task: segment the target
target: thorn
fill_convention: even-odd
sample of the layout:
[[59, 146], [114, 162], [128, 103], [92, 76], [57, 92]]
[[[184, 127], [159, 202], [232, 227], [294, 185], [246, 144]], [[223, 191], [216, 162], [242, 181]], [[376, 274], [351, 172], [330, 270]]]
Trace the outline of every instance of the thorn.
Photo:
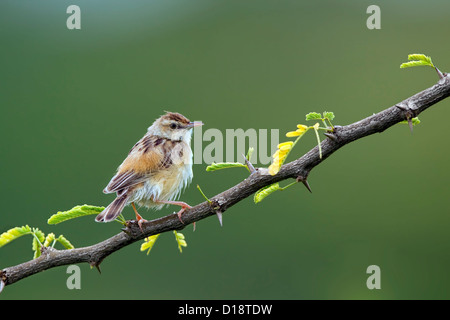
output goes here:
[[440, 80], [444, 79], [445, 77], [445, 75], [436, 67], [434, 67], [436, 71], [438, 74]]
[[302, 181], [302, 182], [311, 194], [312, 192], [312, 191], [307, 180], [306, 180]]
[[251, 174], [257, 171], [256, 170], [254, 167], [244, 154], [242, 154], [243, 157], [246, 165], [248, 168]]
[[408, 117], [407, 119], [408, 123], [411, 133], [413, 133], [413, 125], [411, 117]]
[[218, 211], [217, 209], [216, 214], [219, 220], [219, 222], [221, 226], [222, 228], [223, 226], [222, 220], [223, 221], [222, 217], [222, 213], [219, 209]]
[[414, 116], [414, 111], [408, 106], [410, 105], [405, 106], [400, 104], [395, 105], [395, 106], [404, 112], [406, 120], [408, 123], [411, 133], [413, 132], [413, 126], [412, 119]]
[[91, 262], [89, 263], [90, 265], [91, 270], [94, 266], [98, 271], [100, 275], [101, 274], [100, 263], [101, 262]]
[[310, 187], [306, 177], [300, 176], [298, 176], [296, 180], [298, 181], [296, 182], [302, 182], [308, 190], [311, 194], [312, 192], [311, 187]]
[[337, 142], [338, 139], [337, 138], [335, 134], [327, 132], [326, 132], [322, 134], [324, 134], [324, 135], [332, 140]]
[[412, 121], [413, 115], [411, 111], [409, 110], [407, 110], [406, 113], [406, 119], [408, 123], [411, 133], [413, 132], [413, 125]]
[[219, 220], [220, 225], [223, 226], [223, 222], [222, 213], [219, 203], [218, 204], [217, 200], [212, 200], [210, 203], [212, 209], [213, 209], [217, 216]]
[[121, 228], [122, 231], [127, 234], [130, 235], [130, 232], [128, 227], [123, 227], [125, 228]]

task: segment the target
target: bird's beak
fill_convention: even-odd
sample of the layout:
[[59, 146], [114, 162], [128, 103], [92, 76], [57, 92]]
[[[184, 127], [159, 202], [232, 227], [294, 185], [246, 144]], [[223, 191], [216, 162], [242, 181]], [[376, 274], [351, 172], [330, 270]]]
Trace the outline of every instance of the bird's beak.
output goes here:
[[197, 126], [201, 126], [204, 124], [200, 121], [193, 121], [195, 122], [190, 122], [187, 126], [187, 128], [192, 128]]

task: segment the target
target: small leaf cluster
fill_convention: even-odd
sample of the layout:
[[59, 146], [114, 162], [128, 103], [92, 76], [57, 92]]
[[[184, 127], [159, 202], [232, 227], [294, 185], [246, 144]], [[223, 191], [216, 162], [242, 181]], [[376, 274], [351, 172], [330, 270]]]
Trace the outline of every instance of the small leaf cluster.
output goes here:
[[[158, 238], [159, 238], [160, 234], [156, 234], [149, 237], [145, 239], [144, 243], [140, 246], [140, 251], [147, 251], [147, 255], [149, 254], [155, 243]], [[187, 243], [183, 234], [174, 230], [173, 232], [175, 236], [175, 239], [177, 243], [180, 253], [182, 253], [182, 247], [187, 247]]]
[[105, 209], [104, 207], [100, 207], [89, 205], [78, 205], [67, 211], [60, 211], [53, 215], [48, 219], [47, 223], [52, 225], [61, 223], [62, 222], [72, 219], [89, 215], [96, 215], [100, 213]]
[[153, 246], [160, 235], [161, 234], [155, 234], [157, 235], [153, 235], [145, 239], [145, 242], [141, 245], [140, 250], [140, 251], [144, 251], [149, 250], [147, 251], [147, 255], [148, 255], [153, 247]]
[[[34, 253], [34, 259], [40, 256], [43, 247], [54, 247], [56, 243], [60, 243], [65, 249], [72, 249], [75, 247], [61, 234], [57, 238], [53, 232], [46, 235], [38, 228], [32, 228], [27, 225], [25, 226], [12, 228], [0, 235], [0, 247], [1, 247], [19, 238], [24, 235], [32, 235], [32, 249]], [[65, 211], [60, 211], [50, 217], [47, 222], [48, 224], [53, 225], [73, 219], [90, 215], [96, 215], [100, 213], [104, 210], [104, 207], [94, 206], [85, 204], [76, 206], [69, 210]], [[149, 250], [147, 252], [148, 255], [154, 243], [159, 236], [159, 234], [147, 238], [141, 247], [141, 251]], [[180, 233], [175, 233], [176, 238], [180, 252], [182, 251], [181, 247], [186, 247], [187, 245], [184, 235]], [[115, 220], [122, 224], [127, 223], [122, 214]]]
[[317, 120], [322, 121], [324, 127], [320, 127], [320, 123], [318, 122], [312, 126], [308, 126], [301, 124], [297, 124], [297, 130], [288, 132], [286, 133], [286, 137], [297, 137], [296, 141], [289, 141], [278, 144], [278, 150], [272, 155], [273, 159], [272, 163], [269, 167], [269, 172], [272, 176], [278, 173], [282, 165], [291, 151], [303, 135], [308, 131], [312, 129], [315, 133], [318, 145], [319, 151], [319, 157], [322, 158], [321, 143], [318, 130], [332, 131], [335, 128], [331, 122], [335, 117], [333, 112], [326, 111], [321, 114], [316, 112], [312, 112], [308, 113], [305, 117], [306, 121]]
[[280, 187], [279, 183], [278, 182], [265, 187], [257, 191], [254, 196], [254, 202], [257, 203], [261, 202], [262, 200], [271, 194], [276, 191], [282, 191], [293, 185], [297, 183], [296, 181], [289, 184], [284, 187]]
[[[416, 118], [411, 118], [412, 125], [415, 126], [419, 124], [420, 124], [421, 121], [420, 120], [418, 117], [414, 117]], [[403, 124], [408, 124], [408, 121], [406, 120], [399, 122]]]
[[[322, 158], [321, 142], [318, 130], [333, 131], [334, 127], [332, 123], [335, 117], [333, 112], [326, 111], [321, 114], [316, 112], [310, 112], [305, 116], [306, 121], [316, 120], [323, 122], [323, 127], [321, 127], [319, 122], [311, 126], [309, 126], [302, 124], [298, 124], [296, 130], [287, 132], [286, 137], [290, 138], [295, 137], [295, 141], [288, 141], [278, 144], [276, 152], [272, 156], [272, 162], [268, 168], [269, 174], [276, 175], [279, 171], [294, 147], [303, 136], [310, 130], [314, 130], [317, 141], [319, 150], [319, 157]], [[255, 193], [253, 202], [258, 203], [275, 191], [281, 191], [297, 183], [296, 181], [284, 187], [281, 187], [278, 182], [262, 188]], [[221, 163], [213, 163], [206, 168], [207, 172], [236, 167], [246, 167], [250, 171], [248, 164], [244, 164], [237, 162], [225, 162]], [[254, 149], [250, 147], [246, 157], [246, 162], [250, 162], [251, 155]], [[204, 195], [202, 191], [199, 189], [203, 196], [209, 201]]]
[[[223, 169], [241, 167], [246, 168], [250, 170], [247, 165], [239, 162], [223, 162], [217, 163], [213, 162], [212, 164], [207, 166], [206, 169], [207, 172], [215, 171]], [[249, 162], [254, 151], [254, 148], [250, 147], [247, 153], [246, 158]]]
[[207, 166], [206, 171], [211, 172], [209, 171], [214, 171], [224, 169], [236, 167], [246, 167], [246, 165], [238, 162], [221, 162], [219, 163], [212, 163], [211, 165]]
[[185, 240], [185, 236], [181, 233], [174, 230], [173, 232], [175, 236], [175, 239], [178, 245], [178, 250], [179, 248], [180, 253], [182, 253], [182, 247], [187, 247], [187, 244]]
[[[32, 249], [34, 253], [34, 259], [40, 256], [43, 247], [55, 247], [56, 243], [60, 243], [65, 249], [73, 249], [74, 247], [68, 239], [63, 235], [56, 236], [53, 232], [46, 235], [38, 228], [32, 228], [27, 225], [24, 226], [12, 228], [0, 235], [0, 247], [1, 247], [25, 235], [32, 235]], [[76, 206], [70, 210], [66, 211], [60, 211], [49, 218], [47, 223], [51, 225], [57, 224], [75, 218], [88, 215], [97, 214], [103, 211], [105, 207], [99, 207], [88, 205], [83, 205], [79, 206]]]
[[325, 126], [329, 125], [331, 128], [335, 128], [334, 127], [331, 122], [332, 121], [334, 120], [335, 116], [333, 112], [324, 111], [322, 115], [319, 113], [315, 112], [311, 112], [306, 115], [306, 121], [315, 120], [319, 120], [323, 122], [324, 126]]
[[408, 57], [409, 62], [402, 63], [399, 68], [406, 68], [420, 66], [429, 66], [435, 68], [435, 67], [432, 61], [431, 57], [427, 56], [423, 54], [409, 54]]
[[50, 233], [46, 235], [40, 229], [36, 228], [32, 228], [27, 225], [24, 226], [12, 228], [5, 232], [0, 235], [0, 247], [1, 247], [25, 235], [32, 235], [32, 249], [34, 253], [33, 259], [37, 258], [41, 255], [41, 251], [43, 247], [54, 247], [56, 243], [60, 243], [65, 249], [72, 249], [75, 247], [62, 235], [56, 237], [54, 233]]
[[[420, 66], [428, 66], [434, 68], [438, 74], [438, 75], [441, 80], [445, 78], [447, 75], [447, 73], [443, 73], [436, 67], [432, 61], [431, 57], [427, 56], [423, 54], [411, 54], [407, 56], [409, 61], [401, 64], [399, 68], [406, 68]], [[410, 125], [411, 127], [411, 122]]]
[[[271, 164], [269, 167], [269, 174], [276, 175], [279, 171], [286, 160], [289, 154], [298, 142], [308, 130], [314, 130], [319, 150], [319, 157], [322, 158], [321, 142], [319, 134], [319, 130], [331, 131], [335, 129], [332, 123], [335, 117], [333, 112], [326, 111], [321, 114], [317, 112], [310, 112], [305, 116], [305, 120], [308, 121], [314, 120], [323, 122], [324, 127], [320, 127], [320, 122], [318, 122], [312, 126], [308, 126], [301, 124], [297, 124], [297, 130], [288, 132], [286, 133], [286, 137], [296, 137], [296, 141], [290, 141], [279, 143], [277, 150], [273, 155], [273, 159]], [[274, 192], [277, 191], [282, 191], [298, 182], [291, 183], [284, 187], [280, 187], [278, 182], [265, 187], [264, 187], [256, 192], [254, 196], [254, 202], [258, 203]]]

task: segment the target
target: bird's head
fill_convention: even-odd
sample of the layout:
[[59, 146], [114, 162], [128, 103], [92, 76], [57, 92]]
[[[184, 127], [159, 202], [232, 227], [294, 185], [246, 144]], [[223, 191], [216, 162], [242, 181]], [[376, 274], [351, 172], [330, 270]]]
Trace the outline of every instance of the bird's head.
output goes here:
[[189, 142], [191, 137], [193, 127], [203, 125], [202, 121], [196, 121], [192, 122], [184, 116], [178, 113], [171, 112], [167, 112], [155, 121], [148, 129], [148, 133], [175, 141], [182, 141]]

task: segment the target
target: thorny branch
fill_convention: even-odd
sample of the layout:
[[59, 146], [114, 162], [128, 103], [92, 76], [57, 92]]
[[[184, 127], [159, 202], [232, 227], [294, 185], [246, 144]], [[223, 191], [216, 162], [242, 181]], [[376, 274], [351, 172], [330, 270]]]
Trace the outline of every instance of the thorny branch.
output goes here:
[[334, 131], [326, 134], [327, 138], [321, 143], [322, 153], [322, 159], [319, 158], [319, 150], [317, 146], [301, 157], [283, 166], [276, 175], [271, 176], [265, 168], [255, 168], [247, 163], [251, 172], [249, 177], [233, 187], [186, 211], [183, 215], [183, 224], [175, 213], [144, 223], [141, 230], [136, 221], [128, 221], [126, 228], [118, 234], [110, 238], [92, 246], [68, 250], [57, 250], [50, 248], [42, 248], [42, 253], [39, 258], [14, 266], [0, 270], [0, 291], [6, 286], [39, 272], [59, 266], [85, 262], [98, 268], [100, 264], [107, 256], [124, 247], [149, 236], [173, 230], [180, 230], [188, 225], [218, 213], [222, 214], [229, 208], [264, 187], [276, 182], [292, 178], [302, 183], [310, 190], [307, 180], [310, 171], [336, 151], [343, 146], [353, 141], [375, 133], [379, 133], [400, 122], [415, 117], [431, 106], [444, 99], [450, 95], [450, 75], [441, 72], [439, 82], [431, 87], [410, 97], [403, 101], [378, 113], [346, 126], [335, 127]]

